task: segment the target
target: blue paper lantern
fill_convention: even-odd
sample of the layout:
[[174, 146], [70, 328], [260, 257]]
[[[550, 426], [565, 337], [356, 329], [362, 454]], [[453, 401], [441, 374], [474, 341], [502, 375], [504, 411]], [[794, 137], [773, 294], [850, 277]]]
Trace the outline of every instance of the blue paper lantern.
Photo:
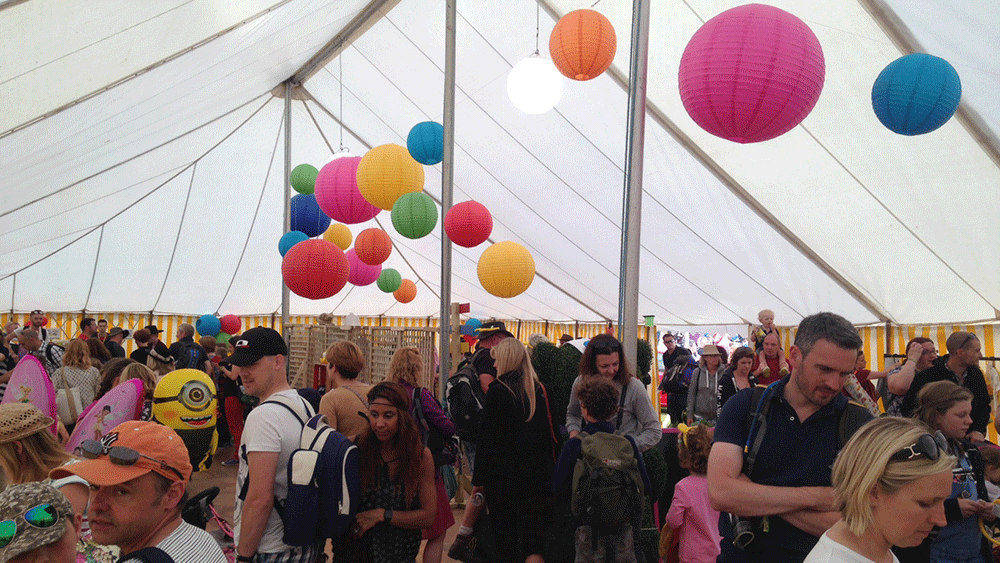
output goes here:
[[200, 316], [196, 323], [195, 327], [198, 333], [203, 336], [216, 336], [221, 330], [221, 322], [215, 315], [209, 314]]
[[281, 256], [284, 257], [287, 252], [296, 244], [310, 238], [306, 234], [300, 231], [289, 231], [283, 235], [279, 240], [278, 248]]
[[464, 323], [461, 327], [460, 331], [462, 335], [477, 336], [475, 330], [482, 326], [482, 321], [475, 318], [471, 318]]
[[411, 129], [407, 138], [407, 148], [413, 159], [425, 165], [434, 165], [441, 162], [443, 157], [443, 126], [437, 122], [427, 121], [416, 124]]
[[311, 238], [321, 235], [328, 227], [331, 220], [320, 208], [314, 195], [299, 194], [291, 198], [290, 207], [290, 226], [292, 231], [299, 231]]
[[930, 132], [940, 127], [950, 119], [958, 107], [961, 96], [961, 85], [959, 75], [950, 63], [940, 57], [919, 53], [902, 56], [886, 66], [875, 81], [872, 90], [872, 106], [877, 117], [887, 128], [899, 134], [911, 136]]

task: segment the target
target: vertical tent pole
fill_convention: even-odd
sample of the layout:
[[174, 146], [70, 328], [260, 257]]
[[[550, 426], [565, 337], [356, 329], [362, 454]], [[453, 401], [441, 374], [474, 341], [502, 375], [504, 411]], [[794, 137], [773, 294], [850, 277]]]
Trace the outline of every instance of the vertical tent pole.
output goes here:
[[452, 206], [454, 167], [454, 115], [455, 93], [456, 25], [457, 0], [446, 0], [445, 74], [443, 118], [443, 140], [441, 213], [440, 228], [442, 245], [441, 258], [440, 317], [440, 334], [439, 345], [441, 397], [443, 398], [450, 372], [452, 359], [450, 355], [451, 327], [451, 293], [452, 251], [451, 242], [446, 233], [444, 217]]
[[632, 42], [630, 65], [628, 131], [626, 151], [625, 190], [623, 206], [622, 241], [622, 255], [620, 286], [618, 326], [626, 360], [632, 365], [636, 366], [638, 329], [639, 254], [640, 250], [642, 178], [643, 169], [644, 131], [646, 111], [646, 88], [649, 24], [649, 0], [633, 0]]
[[[284, 175], [282, 181], [284, 200], [283, 234], [290, 231], [290, 210], [291, 188], [290, 184], [291, 164], [291, 112], [292, 84], [290, 80], [285, 82], [284, 95]], [[288, 337], [285, 333], [285, 328], [289, 321], [289, 289], [282, 279], [281, 330], [282, 334]]]

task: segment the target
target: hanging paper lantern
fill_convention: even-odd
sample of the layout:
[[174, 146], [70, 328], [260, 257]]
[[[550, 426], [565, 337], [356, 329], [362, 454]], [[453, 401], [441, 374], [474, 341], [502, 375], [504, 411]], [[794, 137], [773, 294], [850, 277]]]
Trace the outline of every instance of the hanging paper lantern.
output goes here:
[[951, 64], [942, 58], [922, 53], [913, 53], [899, 58], [887, 65], [875, 80], [872, 91], [872, 106], [877, 117], [888, 129], [899, 134], [912, 136], [934, 131], [948, 121], [957, 109], [961, 98], [961, 82], [958, 74]]
[[414, 300], [416, 296], [417, 290], [415, 283], [408, 279], [403, 279], [398, 289], [393, 292], [394, 297], [401, 303], [408, 303]]
[[481, 284], [486, 291], [495, 296], [503, 298], [508, 298], [516, 296], [524, 292], [532, 283], [535, 273], [535, 264], [529, 251], [520, 244], [510, 241], [505, 241], [492, 245], [484, 251], [478, 263], [477, 272]]
[[220, 318], [221, 330], [222, 333], [230, 335], [238, 333], [241, 328], [241, 320], [237, 315], [227, 314]]
[[470, 318], [461, 326], [460, 333], [463, 335], [467, 335], [476, 336], [476, 331], [482, 324], [482, 320], [474, 318]]
[[219, 332], [215, 337], [217, 344], [226, 344], [231, 340], [232, 335], [225, 332]]
[[422, 191], [424, 183], [424, 171], [422, 166], [412, 158], [406, 148], [393, 144], [385, 144], [369, 150], [357, 166], [357, 185], [360, 192], [368, 202], [381, 209], [390, 210], [398, 198], [407, 193]]
[[355, 251], [359, 259], [367, 265], [378, 265], [383, 263], [390, 256], [392, 249], [392, 243], [387, 233], [381, 229], [377, 228], [370, 228], [362, 231], [357, 237], [355, 241]]
[[569, 78], [580, 81], [592, 79], [603, 73], [613, 62], [616, 50], [616, 36], [613, 26], [607, 18], [598, 12], [588, 9], [581, 9], [567, 13], [556, 23], [550, 35], [549, 48], [552, 61], [562, 74]]
[[353, 238], [351, 231], [347, 226], [339, 223], [334, 223], [323, 233], [323, 238], [339, 247], [342, 250], [346, 251], [351, 245]]
[[377, 285], [380, 290], [386, 293], [391, 293], [395, 291], [400, 287], [402, 280], [400, 273], [395, 268], [385, 268], [382, 271], [377, 280]]
[[470, 200], [456, 204], [447, 213], [444, 220], [444, 228], [451, 241], [460, 246], [471, 248], [476, 246], [487, 240], [491, 233], [493, 224], [491, 214], [485, 206], [475, 201]]
[[366, 264], [359, 259], [354, 248], [345, 253], [349, 264], [350, 270], [348, 278], [349, 283], [358, 286], [366, 286], [375, 282], [381, 273], [381, 265], [370, 265]]
[[349, 266], [346, 256], [337, 246], [323, 239], [313, 239], [299, 243], [288, 252], [282, 262], [282, 276], [285, 283], [293, 293], [308, 299], [322, 299], [332, 296], [342, 289], [347, 282]]
[[301, 231], [311, 238], [318, 236], [326, 230], [330, 223], [330, 219], [318, 206], [315, 195], [299, 194], [291, 198], [290, 207], [290, 230], [295, 231]]
[[282, 236], [279, 240], [278, 248], [281, 256], [284, 257], [288, 250], [298, 243], [310, 238], [304, 233], [300, 231], [290, 231], [282, 235]]
[[221, 328], [220, 320], [214, 315], [210, 314], [206, 314], [199, 317], [196, 323], [195, 328], [199, 335], [204, 336], [214, 336], [220, 332]]
[[759, 4], [748, 4], [725, 11], [706, 22], [689, 41], [681, 58], [679, 70], [680, 95], [686, 111], [697, 124], [711, 134], [739, 143], [761, 142], [774, 138], [797, 126], [815, 106], [824, 84], [825, 64], [821, 45], [812, 30], [796, 16], [775, 7]]
[[551, 60], [536, 55], [532, 55], [517, 63], [511, 70], [507, 79], [507, 90], [509, 99], [517, 109], [527, 114], [536, 115], [544, 113], [553, 108], [560, 99], [564, 90], [563, 77]]
[[301, 164], [292, 169], [290, 176], [290, 185], [299, 193], [308, 195], [314, 193], [314, 185], [319, 171], [313, 166], [309, 164]]
[[433, 121], [424, 121], [412, 127], [407, 137], [407, 149], [414, 160], [425, 165], [434, 165], [440, 163], [443, 157], [443, 125]]
[[438, 217], [437, 207], [432, 198], [423, 192], [405, 194], [396, 201], [392, 208], [391, 217], [393, 225], [399, 234], [411, 239], [418, 239], [430, 233], [436, 225]]
[[375, 207], [364, 198], [358, 190], [357, 179], [357, 169], [362, 157], [341, 157], [330, 161], [320, 169], [315, 182], [315, 194], [320, 208], [333, 220], [348, 224], [355, 224], [367, 221], [375, 217], [381, 210]]

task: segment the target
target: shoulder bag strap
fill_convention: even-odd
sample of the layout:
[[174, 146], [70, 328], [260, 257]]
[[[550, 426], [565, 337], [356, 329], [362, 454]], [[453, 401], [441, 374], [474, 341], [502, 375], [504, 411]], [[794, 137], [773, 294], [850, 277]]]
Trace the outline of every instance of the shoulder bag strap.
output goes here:
[[748, 477], [751, 476], [755, 461], [767, 429], [767, 417], [769, 412], [774, 385], [779, 382], [776, 382], [759, 392], [755, 386], [752, 397], [754, 398], [761, 397], [756, 405], [752, 419], [746, 447], [746, 462], [744, 466], [744, 472]]
[[65, 371], [60, 367], [60, 373], [67, 400], [67, 404], [70, 411], [71, 417], [75, 420], [79, 417], [79, 413], [77, 411], [75, 402], [69, 385], [65, 375]]
[[616, 430], [620, 429], [622, 423], [626, 396], [631, 378], [623, 385], [620, 395], [618, 415], [617, 416]]
[[551, 411], [546, 389], [544, 384], [539, 383], [543, 393], [544, 401], [545, 399], [546, 414], [548, 421], [552, 443], [553, 458], [555, 459], [555, 446], [558, 442], [558, 441], [554, 432], [554, 427], [551, 416]]
[[131, 553], [122, 555], [118, 560], [119, 563], [133, 559], [138, 559], [146, 563], [175, 563], [168, 553], [157, 547], [147, 547]]

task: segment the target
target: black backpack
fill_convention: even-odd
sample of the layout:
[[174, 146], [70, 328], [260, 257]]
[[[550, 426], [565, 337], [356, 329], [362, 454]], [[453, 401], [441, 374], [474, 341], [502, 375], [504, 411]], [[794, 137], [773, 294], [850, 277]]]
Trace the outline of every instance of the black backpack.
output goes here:
[[165, 552], [161, 549], [156, 547], [147, 547], [131, 553], [122, 555], [117, 562], [127, 561], [131, 559], [138, 559], [146, 563], [174, 563], [174, 560]]
[[448, 380], [446, 388], [446, 397], [449, 415], [456, 427], [456, 432], [460, 438], [473, 442], [476, 438], [480, 415], [485, 401], [485, 397], [480, 386], [478, 374], [475, 369], [474, 361], [478, 354], [484, 353], [489, 354], [488, 350], [483, 349], [478, 351], [469, 359], [462, 362], [455, 373]]
[[421, 432], [423, 444], [428, 448], [432, 455], [436, 467], [454, 464], [458, 456], [458, 447], [453, 438], [444, 436], [438, 429], [431, 426], [426, 419], [421, 398], [423, 388], [415, 387], [412, 397], [415, 417], [418, 428]]
[[202, 370], [204, 361], [207, 357], [202, 347], [197, 343], [192, 342], [190, 343], [184, 343], [184, 347], [175, 360], [175, 369], [195, 369]]

